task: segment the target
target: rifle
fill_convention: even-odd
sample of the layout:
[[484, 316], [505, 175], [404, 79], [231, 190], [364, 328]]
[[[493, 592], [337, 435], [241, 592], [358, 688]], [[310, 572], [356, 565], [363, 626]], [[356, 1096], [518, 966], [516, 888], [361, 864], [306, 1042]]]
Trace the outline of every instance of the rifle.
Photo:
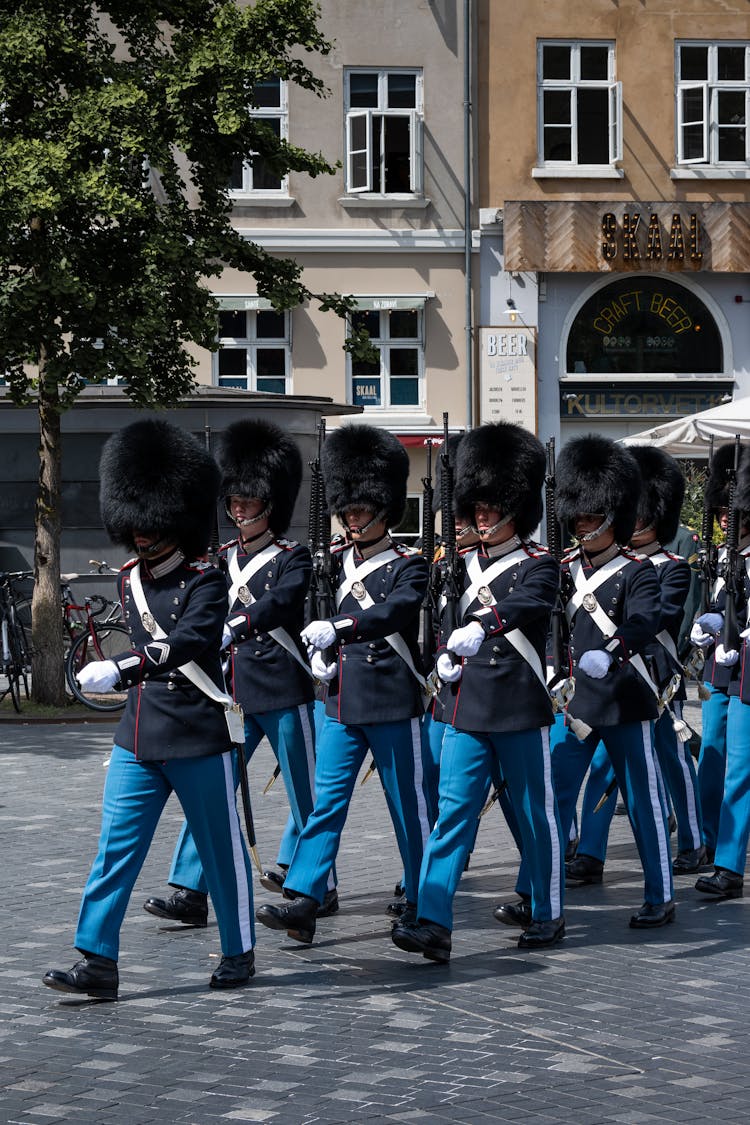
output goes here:
[[[556, 485], [555, 468], [555, 440], [552, 436], [546, 443], [547, 467], [545, 478], [545, 502], [547, 545], [550, 552], [559, 564], [562, 557], [562, 539], [560, 525], [556, 515], [555, 490]], [[551, 656], [553, 676], [552, 683], [556, 682], [565, 676], [566, 670], [563, 665], [563, 630], [564, 612], [562, 602], [561, 592], [559, 588], [551, 618]]]
[[[704, 498], [700, 536], [701, 543], [699, 561], [701, 589], [700, 612], [702, 614], [708, 611], [712, 587], [716, 577], [716, 563], [717, 555], [716, 548], [713, 542], [714, 520], [714, 512], [708, 501], [706, 491], [704, 491]], [[708, 477], [710, 480], [714, 451], [714, 439], [713, 434], [710, 439], [708, 465]]]
[[[220, 544], [217, 505], [214, 503], [214, 513], [208, 549], [208, 560], [215, 565]], [[207, 423], [204, 427], [204, 444], [207, 452], [211, 454], [211, 428]]]
[[430, 569], [430, 579], [422, 603], [422, 655], [424, 668], [429, 670], [434, 663], [435, 649], [435, 611], [437, 602], [435, 581], [436, 569], [434, 565], [435, 543], [435, 528], [434, 493], [432, 478], [432, 453], [433, 439], [427, 438], [424, 443], [427, 450], [426, 475], [422, 478], [423, 490], [422, 533], [422, 555], [426, 560]]
[[[321, 418], [317, 427], [318, 439], [316, 458], [310, 462], [311, 480], [310, 510], [308, 524], [308, 544], [312, 559], [312, 574], [307, 606], [307, 621], [328, 619], [335, 613], [335, 597], [333, 585], [331, 555], [331, 521], [328, 509], [321, 467], [321, 456], [325, 440], [326, 426], [325, 419]], [[330, 647], [323, 655], [328, 664], [336, 658], [336, 648]]]
[[442, 614], [441, 631], [446, 638], [455, 630], [457, 623], [457, 609], [461, 595], [461, 577], [459, 573], [459, 559], [457, 549], [455, 519], [453, 507], [453, 493], [454, 489], [453, 470], [449, 455], [448, 412], [442, 414], [444, 435], [441, 453], [441, 511], [443, 550], [442, 571], [442, 593], [445, 598], [445, 607]]
[[726, 543], [726, 598], [724, 624], [722, 643], [725, 650], [738, 649], [740, 643], [736, 599], [741, 587], [738, 565], [741, 514], [735, 504], [736, 489], [741, 447], [739, 433], [735, 438], [733, 467], [729, 470], [728, 501], [728, 525]]

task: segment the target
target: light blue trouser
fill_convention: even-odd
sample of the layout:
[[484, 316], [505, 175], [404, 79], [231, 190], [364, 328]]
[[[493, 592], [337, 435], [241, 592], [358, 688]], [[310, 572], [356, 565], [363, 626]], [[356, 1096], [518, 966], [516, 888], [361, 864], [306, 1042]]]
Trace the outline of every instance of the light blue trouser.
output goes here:
[[[666, 807], [659, 781], [658, 765], [653, 740], [653, 723], [647, 721], [597, 727], [583, 742], [579, 740], [568, 727], [557, 725], [552, 730], [552, 762], [554, 782], [563, 834], [567, 838], [580, 788], [599, 741], [603, 742], [610, 757], [629, 816], [645, 875], [645, 902], [657, 905], [672, 899], [673, 889]], [[523, 880], [519, 877], [519, 890], [522, 894], [529, 881], [525, 874]]]
[[702, 735], [697, 774], [703, 822], [703, 839], [706, 847], [715, 850], [717, 843], [720, 813], [723, 799], [727, 752], [727, 723], [729, 704], [729, 695], [705, 683], [705, 687], [711, 694], [702, 704]]
[[[245, 755], [248, 762], [264, 735], [268, 738], [279, 763], [290, 805], [291, 814], [296, 830], [301, 830], [313, 808], [313, 782], [315, 762], [312, 703], [294, 708], [275, 710], [245, 717]], [[207, 885], [197, 849], [187, 822], [184, 822], [174, 852], [168, 881], [172, 885], [206, 893]], [[235, 787], [239, 782], [238, 770], [235, 762]]]
[[453, 929], [452, 903], [475, 835], [476, 822], [487, 792], [487, 777], [494, 772], [493, 759], [497, 761], [503, 777], [507, 779], [512, 807], [515, 811], [531, 884], [532, 915], [538, 921], [561, 917], [563, 909], [563, 842], [552, 783], [548, 729], [492, 734], [467, 733], [449, 727], [444, 739], [441, 761], [438, 820], [427, 843], [420, 876], [418, 917]]
[[[688, 743], [679, 741], [674, 730], [672, 717], [666, 710], [655, 724], [654, 743], [662, 782], [666, 787], [667, 807], [671, 801], [677, 821], [678, 852], [688, 851], [700, 848], [702, 841], [702, 821], [696, 774]], [[605, 747], [600, 744], [593, 757], [583, 799], [578, 853], [605, 861], [610, 827], [617, 800], [617, 788], [612, 793], [603, 807], [595, 814], [594, 809], [615, 775]], [[672, 705], [676, 719], [682, 719], [682, 704], [678, 701]]]
[[223, 954], [233, 957], [254, 947], [254, 931], [251, 871], [237, 815], [231, 753], [147, 763], [136, 759], [133, 753], [115, 744], [105, 780], [99, 849], [83, 894], [75, 940], [76, 949], [118, 960], [120, 930], [132, 890], [146, 857], [162, 811], [173, 790], [180, 801], [200, 852], [219, 928]]
[[285, 882], [286, 889], [323, 901], [328, 873], [335, 859], [356, 779], [368, 752], [372, 752], [381, 779], [404, 867], [406, 893], [410, 901], [416, 901], [419, 869], [429, 827], [422, 783], [421, 723], [419, 718], [362, 725], [346, 725], [326, 716], [319, 731], [315, 779], [315, 807], [300, 836]]
[[732, 696], [729, 701], [727, 722], [725, 786], [720, 815], [715, 858], [715, 865], [743, 875], [746, 866], [748, 839], [750, 835], [750, 705], [742, 703], [739, 697]]

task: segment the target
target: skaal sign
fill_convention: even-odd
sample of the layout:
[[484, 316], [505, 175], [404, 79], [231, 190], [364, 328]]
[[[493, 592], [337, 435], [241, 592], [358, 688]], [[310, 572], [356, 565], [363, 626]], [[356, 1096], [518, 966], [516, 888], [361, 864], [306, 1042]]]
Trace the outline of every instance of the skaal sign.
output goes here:
[[690, 212], [684, 218], [679, 211], [672, 211], [668, 229], [658, 211], [651, 210], [645, 220], [640, 211], [626, 211], [619, 219], [613, 211], [604, 212], [601, 223], [601, 254], [605, 261], [612, 263], [620, 254], [624, 261], [631, 263], [644, 259], [650, 261], [684, 262], [687, 256], [692, 263], [699, 265], [703, 258], [700, 218], [696, 212]]

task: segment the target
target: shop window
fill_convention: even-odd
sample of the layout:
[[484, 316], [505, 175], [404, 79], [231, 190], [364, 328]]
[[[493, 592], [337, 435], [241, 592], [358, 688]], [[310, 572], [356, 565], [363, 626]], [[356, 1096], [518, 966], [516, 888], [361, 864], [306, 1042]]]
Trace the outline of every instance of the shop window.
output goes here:
[[357, 70], [347, 70], [345, 80], [346, 144], [346, 191], [351, 194], [370, 193], [385, 195], [419, 194], [422, 189], [422, 132], [423, 108], [421, 71], [385, 70]]
[[719, 330], [703, 302], [690, 290], [667, 279], [635, 276], [623, 278], [599, 290], [587, 300], [578, 313], [568, 336], [566, 370], [569, 375], [612, 374], [723, 373], [723, 351]]
[[[282, 177], [272, 168], [266, 158], [260, 153], [251, 153], [246, 160], [235, 160], [230, 181], [230, 194], [234, 196], [260, 194], [274, 194], [285, 195], [288, 190], [288, 177]], [[288, 129], [287, 84], [278, 77], [272, 77], [254, 86], [252, 117], [259, 122], [277, 138], [287, 139]]]
[[423, 323], [423, 310], [414, 308], [385, 310], [361, 310], [352, 314], [352, 327], [366, 330], [380, 357], [376, 360], [350, 359], [352, 404], [369, 408], [418, 409], [422, 401], [422, 382], [424, 362]]
[[218, 351], [214, 355], [215, 383], [222, 387], [231, 387], [282, 395], [289, 392], [291, 364], [290, 314], [269, 309], [250, 311], [239, 309], [227, 309], [219, 313]]
[[676, 44], [677, 162], [681, 165], [700, 165], [738, 167], [750, 164], [750, 134], [748, 130], [748, 112], [750, 108], [750, 44], [743, 42], [704, 43], [691, 41]]
[[612, 166], [622, 158], [622, 99], [621, 84], [615, 80], [615, 49], [613, 43], [590, 41], [539, 41], [538, 46], [538, 79], [539, 165], [544, 168], [581, 169]]

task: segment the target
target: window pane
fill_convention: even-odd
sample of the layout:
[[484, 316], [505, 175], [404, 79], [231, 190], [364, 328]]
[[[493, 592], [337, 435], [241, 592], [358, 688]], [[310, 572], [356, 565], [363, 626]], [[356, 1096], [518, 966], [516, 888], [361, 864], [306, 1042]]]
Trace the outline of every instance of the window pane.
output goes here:
[[390, 349], [390, 373], [393, 378], [417, 376], [418, 372], [418, 350], [415, 348], [403, 348], [399, 347]]
[[718, 131], [718, 159], [723, 162], [745, 162], [745, 128], [720, 127]]
[[385, 192], [385, 186], [383, 178], [381, 175], [381, 140], [383, 129], [383, 119], [381, 115], [372, 115], [372, 146], [371, 159], [370, 180], [373, 190], [377, 192]]
[[741, 81], [745, 79], [745, 58], [746, 54], [744, 46], [717, 46], [717, 76], [720, 81]]
[[267, 310], [257, 312], [256, 330], [258, 339], [284, 339], [286, 335], [285, 326], [285, 314], [282, 312]]
[[405, 74], [396, 73], [387, 75], [388, 103], [388, 108], [416, 108], [416, 74]]
[[546, 125], [567, 124], [571, 123], [571, 90], [550, 90], [543, 93], [544, 122]]
[[704, 133], [702, 125], [692, 125], [683, 128], [683, 147], [685, 159], [702, 159], [704, 156]]
[[353, 150], [365, 150], [367, 143], [367, 117], [363, 115], [351, 117], [351, 141]]
[[285, 380], [281, 379], [265, 379], [257, 378], [257, 390], [262, 392], [282, 395], [286, 393], [286, 387]]
[[400, 379], [392, 380], [390, 385], [391, 395], [391, 405], [395, 406], [406, 405], [413, 406], [419, 404], [418, 393], [418, 379]]
[[582, 80], [601, 80], [606, 81], [608, 77], [608, 63], [609, 51], [608, 47], [598, 46], [581, 46], [580, 53], [580, 76]]
[[391, 339], [402, 338], [416, 339], [418, 335], [418, 319], [419, 313], [415, 310], [392, 311], [388, 318], [388, 333]]
[[368, 165], [367, 154], [364, 150], [351, 155], [351, 187], [364, 186], [367, 181]]
[[385, 134], [385, 181], [384, 192], [389, 193], [407, 193], [411, 191], [410, 178], [410, 158], [411, 152], [410, 131], [410, 119], [406, 117], [387, 117], [382, 118]]
[[548, 45], [543, 46], [542, 70], [544, 79], [571, 80], [571, 48], [566, 45]]
[[239, 378], [225, 378], [220, 375], [219, 381], [221, 386], [226, 387], [242, 389], [247, 389], [247, 380], [245, 377]]
[[376, 311], [359, 311], [352, 314], [352, 324], [355, 329], [366, 330], [372, 339], [378, 339], [380, 335], [380, 314]]
[[577, 103], [578, 123], [578, 164], [609, 164], [608, 124], [609, 120], [609, 97], [607, 89], [578, 89]]
[[718, 122], [722, 125], [739, 125], [745, 123], [745, 91], [717, 91], [718, 109]]
[[554, 127], [549, 129], [545, 128], [544, 133], [544, 161], [571, 161], [571, 133], [568, 127]]
[[286, 353], [284, 348], [258, 348], [256, 353], [257, 373], [258, 381], [262, 378], [275, 378], [284, 380], [286, 372]]
[[256, 84], [253, 90], [252, 103], [254, 107], [280, 107], [281, 103], [281, 79], [277, 76], [275, 77], [270, 77]]
[[251, 157], [252, 173], [252, 186], [254, 191], [277, 191], [281, 189], [282, 185], [282, 179], [277, 173], [272, 170], [263, 156], [256, 154]]
[[243, 177], [244, 163], [240, 158], [233, 160], [232, 171], [230, 176], [229, 185], [230, 190], [242, 190], [244, 185]]
[[351, 107], [378, 107], [378, 76], [376, 72], [358, 73], [349, 74], [350, 102]]
[[246, 313], [241, 311], [224, 311], [219, 313], [219, 336], [239, 339], [243, 339], [247, 337], [246, 320]]
[[683, 121], [685, 124], [693, 122], [702, 122], [704, 114], [704, 101], [702, 89], [694, 89], [692, 90], [684, 90], [681, 92]]
[[355, 377], [353, 380], [353, 385], [352, 400], [354, 405], [365, 406], [377, 406], [381, 404], [381, 382], [380, 378], [369, 378]]
[[247, 375], [247, 350], [243, 348], [221, 348], [218, 353], [218, 371], [220, 379], [231, 378], [241, 378], [243, 386]]
[[708, 76], [708, 48], [704, 46], [693, 47], [683, 46], [680, 49], [680, 76], [682, 80], [706, 80]]
[[362, 359], [356, 359], [352, 358], [352, 373], [354, 378], [361, 379], [371, 379], [380, 376], [380, 360], [369, 361]]

